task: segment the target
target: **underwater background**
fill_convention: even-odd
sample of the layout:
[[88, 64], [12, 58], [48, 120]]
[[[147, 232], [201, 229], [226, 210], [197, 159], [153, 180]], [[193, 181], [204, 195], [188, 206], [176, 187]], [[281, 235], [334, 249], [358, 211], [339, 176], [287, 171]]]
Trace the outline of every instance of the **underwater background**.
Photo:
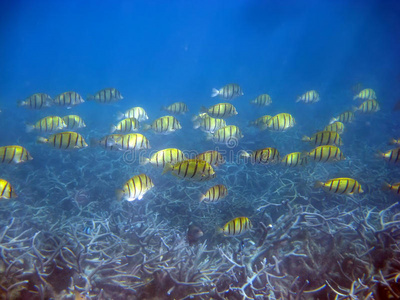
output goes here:
[[[396, 1], [300, 1], [1, 1], [0, 6], [0, 111], [0, 147], [16, 145], [26, 148], [34, 160], [16, 164], [2, 163], [0, 177], [9, 182], [17, 195], [15, 199], [0, 199], [0, 299], [398, 299], [400, 295], [400, 226], [399, 189], [400, 175], [399, 164], [400, 114], [398, 102], [400, 98], [400, 3]], [[288, 153], [299, 152], [305, 157], [315, 146], [301, 140], [303, 136], [312, 136], [345, 111], [355, 112], [354, 121], [345, 124], [340, 148], [346, 159], [327, 163], [310, 161], [302, 166], [288, 167], [276, 162], [265, 164], [244, 160], [240, 153], [271, 147], [278, 148], [281, 160]], [[227, 162], [215, 168], [215, 178], [199, 182], [179, 178], [149, 164], [141, 164], [139, 160], [165, 148], [178, 148], [191, 155], [217, 149]], [[150, 119], [140, 122], [139, 132], [149, 140], [152, 149], [112, 151], [96, 143], [110, 133], [110, 125], [118, 123], [118, 114], [134, 107], [143, 107]], [[54, 132], [26, 131], [27, 126], [47, 116], [65, 116], [71, 114], [80, 116], [87, 126], [77, 130], [89, 146], [82, 149], [61, 149], [37, 142], [38, 137], [49, 138]], [[192, 119], [203, 108], [226, 102], [234, 105], [238, 114], [226, 119], [227, 124], [239, 127], [244, 136], [233, 144], [216, 142], [199, 129], [194, 129]], [[46, 93], [53, 98], [66, 91], [78, 92], [86, 102], [71, 107], [52, 105], [38, 110], [16, 104], [36, 93]], [[167, 134], [143, 129], [158, 118], [171, 114], [160, 109], [175, 102], [184, 102], [190, 111], [175, 116], [183, 128]], [[154, 185], [139, 201], [117, 200], [116, 192], [132, 177], [143, 173], [150, 177]], [[364, 192], [353, 195], [341, 195], [314, 188], [315, 182], [348, 177], [357, 180]], [[295, 125], [282, 131], [262, 130], [248, 124], [263, 115], [275, 115], [288, 112], [295, 120]], [[240, 234], [219, 234], [217, 230], [242, 215], [251, 221], [252, 229]], [[352, 98], [366, 88], [375, 90], [380, 109], [375, 111], [354, 110], [368, 98]], [[215, 203], [199, 202], [200, 196], [216, 184], [225, 184], [229, 195]], [[211, 96], [211, 91], [233, 83], [239, 84], [244, 94], [232, 99]], [[117, 101], [90, 101], [88, 96], [106, 88], [116, 88], [124, 98]], [[296, 102], [298, 97], [312, 90], [318, 91], [320, 100], [313, 103]], [[249, 102], [261, 94], [270, 94], [272, 104], [256, 107]], [[191, 242], [190, 230], [194, 225], [204, 234]], [[393, 185], [392, 192], [381, 189], [385, 182]], [[389, 153], [390, 158], [381, 156], [378, 151]], [[392, 138], [397, 144], [387, 145]]]

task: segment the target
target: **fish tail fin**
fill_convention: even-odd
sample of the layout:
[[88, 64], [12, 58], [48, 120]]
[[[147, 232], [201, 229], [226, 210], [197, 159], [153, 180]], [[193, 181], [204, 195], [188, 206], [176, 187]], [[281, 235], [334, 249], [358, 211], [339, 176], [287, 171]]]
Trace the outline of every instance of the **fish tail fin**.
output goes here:
[[334, 122], [338, 121], [338, 119], [334, 117], [333, 119], [332, 117], [329, 123], [330, 124], [334, 123]]
[[389, 140], [388, 144], [391, 145], [395, 145], [396, 144], [396, 140], [393, 138]]
[[166, 109], [167, 111], [166, 106], [163, 106], [159, 109], [162, 111], [166, 111]]
[[35, 128], [35, 126], [31, 124], [27, 124], [26, 127], [26, 132], [28, 133], [32, 132]]
[[251, 155], [245, 151], [243, 149], [240, 153], [240, 156], [243, 157], [250, 157]]
[[116, 131], [116, 126], [112, 124], [110, 127], [110, 132], [113, 133]]
[[383, 158], [385, 156], [384, 153], [378, 150], [375, 155], [377, 158]]
[[315, 190], [316, 189], [321, 187], [324, 186], [324, 183], [320, 181], [316, 181], [314, 185]]
[[140, 156], [139, 160], [139, 164], [141, 165], [145, 165], [149, 163], [150, 161], [150, 159], [146, 157]]
[[119, 112], [117, 114], [117, 119], [119, 120], [123, 119], [125, 115], [123, 114], [125, 113]]
[[199, 121], [195, 121], [193, 125], [194, 130], [195, 129], [198, 129], [199, 128], [201, 123]]
[[217, 97], [215, 96], [219, 95], [219, 90], [215, 88], [212, 89], [211, 97]]
[[48, 141], [49, 140], [43, 137], [37, 137], [37, 143], [47, 143]]
[[152, 126], [148, 124], [144, 124], [142, 127], [142, 130], [146, 131], [150, 129], [151, 129]]
[[301, 96], [298, 96], [296, 100], [296, 103], [301, 101]]
[[358, 98], [358, 94], [354, 96], [353, 99], [354, 100], [356, 100]]
[[201, 106], [200, 111], [201, 112], [208, 112], [208, 108], [204, 107], [206, 106]]
[[86, 98], [87, 102], [88, 101], [94, 100], [94, 96], [90, 94], [88, 94]]
[[192, 122], [196, 122], [199, 118], [199, 116], [197, 115], [193, 115], [191, 119]]
[[307, 142], [308, 142], [312, 139], [311, 138], [307, 136], [303, 136], [302, 139], [302, 141]]
[[17, 106], [20, 107], [26, 105], [26, 102], [24, 100], [20, 100], [18, 101], [17, 102]]
[[163, 175], [168, 172], [173, 170], [173, 165], [169, 163], [166, 163], [166, 164], [162, 172], [162, 176]]
[[359, 108], [355, 106], [353, 106], [352, 109], [353, 112], [355, 112], [359, 110]]
[[390, 190], [392, 186], [392, 185], [385, 181], [386, 182], [383, 182], [381, 189], [385, 191]]
[[115, 192], [117, 200], [120, 201], [122, 200], [124, 193], [122, 189], [117, 189]]
[[200, 203], [204, 201], [202, 200], [204, 200], [206, 196], [203, 194], [201, 194], [200, 197], [199, 201]]

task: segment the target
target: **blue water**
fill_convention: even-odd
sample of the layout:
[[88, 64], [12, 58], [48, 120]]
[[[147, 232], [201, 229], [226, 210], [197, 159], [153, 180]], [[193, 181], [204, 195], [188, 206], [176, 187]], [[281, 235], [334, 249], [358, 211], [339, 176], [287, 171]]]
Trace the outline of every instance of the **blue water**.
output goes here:
[[[165, 228], [178, 231], [184, 237], [188, 224], [193, 221], [202, 227], [211, 250], [219, 243], [236, 248], [236, 243], [215, 235], [214, 230], [233, 218], [244, 213], [254, 217], [254, 226], [259, 229], [258, 222], [275, 222], [287, 212], [282, 208], [265, 212], [270, 218], [260, 214], [257, 208], [267, 201], [278, 203], [293, 195], [293, 190], [283, 190], [282, 194], [272, 193], [287, 179], [298, 183], [300, 194], [308, 199], [336, 199], [333, 203], [344, 203], [343, 198], [328, 197], [321, 191], [310, 191], [314, 181], [343, 176], [355, 176], [363, 184], [365, 209], [373, 204], [382, 209], [399, 200], [389, 193], [382, 198], [380, 187], [383, 181], [396, 182], [400, 180], [398, 165], [391, 165], [373, 155], [379, 150], [386, 151], [392, 148], [386, 144], [390, 138], [400, 138], [400, 113], [392, 110], [400, 95], [400, 20], [400, 3], [396, 1], [299, 1], [1, 1], [0, 6], [0, 92], [0, 146], [17, 144], [27, 148], [35, 160], [15, 166], [1, 165], [2, 175], [15, 185], [19, 198], [2, 203], [2, 228], [8, 224], [11, 217], [22, 218], [20, 211], [28, 206], [26, 218], [31, 219], [35, 231], [42, 231], [58, 221], [63, 222], [78, 214], [79, 209], [71, 199], [80, 193], [84, 194], [81, 205], [94, 202], [93, 211], [87, 210], [77, 222], [79, 231], [84, 231], [84, 225], [92, 220], [112, 218], [114, 209], [133, 211], [130, 220], [147, 212], [160, 215], [159, 222], [166, 222]], [[135, 106], [142, 106], [149, 116], [148, 124], [167, 113], [159, 109], [176, 101], [184, 101], [190, 109], [188, 114], [178, 117], [183, 129], [167, 136], [146, 132], [153, 150], [174, 147], [184, 150], [202, 152], [216, 147], [201, 131], [192, 129], [191, 117], [203, 106], [208, 107], [224, 100], [210, 97], [212, 88], [218, 88], [232, 82], [240, 84], [245, 95], [232, 101], [240, 114], [226, 121], [241, 128], [244, 136], [237, 148], [217, 147], [232, 157], [228, 164], [216, 170], [217, 180], [202, 184], [183, 181], [149, 166], [143, 166], [120, 153], [108, 152], [98, 147], [90, 147], [77, 151], [61, 151], [35, 142], [38, 134], [25, 132], [26, 123], [33, 123], [45, 116], [76, 114], [84, 119], [87, 127], [79, 131], [88, 142], [107, 135], [111, 124], [115, 124], [117, 114]], [[275, 166], [246, 166], [236, 160], [239, 149], [250, 151], [266, 147], [277, 147], [282, 155], [296, 151], [308, 151], [312, 148], [300, 140], [303, 135], [309, 136], [327, 125], [331, 118], [361, 102], [353, 101], [352, 87], [358, 83], [376, 91], [381, 110], [374, 114], [357, 116], [356, 121], [348, 125], [343, 136], [346, 161], [322, 166], [313, 164], [305, 169], [288, 170]], [[76, 91], [84, 97], [106, 87], [116, 87], [125, 98], [117, 103], [103, 105], [88, 101], [71, 109], [56, 107], [33, 111], [16, 105], [17, 101], [41, 91], [54, 97], [64, 91]], [[156, 187], [140, 202], [117, 203], [114, 192], [127, 180], [143, 171], [153, 178]], [[266, 114], [274, 115], [283, 112], [293, 114], [297, 126], [283, 133], [263, 132], [247, 126], [248, 122]], [[200, 193], [217, 183], [232, 184], [228, 200], [210, 207], [199, 206], [196, 200]], [[322, 101], [309, 105], [294, 102], [298, 96], [313, 88], [319, 92]], [[262, 93], [269, 93], [273, 103], [265, 108], [256, 108], [247, 103]], [[35, 221], [37, 209], [41, 204], [49, 207], [48, 223], [43, 226], [41, 217]], [[40, 283], [28, 277], [30, 290]], [[27, 223], [21, 221], [15, 231], [26, 229]], [[97, 286], [91, 297], [97, 297], [102, 286]], [[314, 203], [322, 211], [330, 209], [319, 203]], [[298, 205], [307, 205], [301, 196]], [[61, 285], [64, 289], [68, 284], [66, 278]], [[125, 232], [120, 237], [126, 240]]]

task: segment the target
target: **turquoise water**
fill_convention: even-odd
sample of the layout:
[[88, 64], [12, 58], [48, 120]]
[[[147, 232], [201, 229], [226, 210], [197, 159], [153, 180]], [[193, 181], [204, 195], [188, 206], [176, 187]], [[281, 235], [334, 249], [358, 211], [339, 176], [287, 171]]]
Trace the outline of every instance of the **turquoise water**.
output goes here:
[[[389, 163], [375, 153], [397, 148], [387, 144], [391, 138], [400, 139], [399, 112], [392, 109], [399, 99], [399, 4], [395, 1], [204, 1], [107, 1], [95, 2], [14, 1], [1, 4], [0, 95], [0, 146], [17, 145], [25, 147], [34, 159], [20, 164], [1, 164], [1, 178], [10, 182], [19, 197], [0, 200], [1, 297], [12, 299], [72, 299], [74, 293], [90, 299], [307, 299], [344, 299], [350, 295], [363, 299], [392, 299], [400, 296], [398, 277], [400, 267], [398, 195], [380, 188], [385, 181], [393, 184], [400, 181], [399, 163]], [[356, 113], [354, 122], [345, 125], [341, 149], [346, 160], [328, 163], [309, 162], [306, 166], [289, 168], [280, 164], [254, 165], [240, 157], [240, 152], [272, 147], [278, 149], [281, 157], [292, 152], [306, 153], [314, 148], [300, 139], [323, 129], [332, 118], [361, 104], [363, 100], [352, 100], [356, 84], [375, 90], [381, 110], [370, 114]], [[216, 177], [206, 182], [183, 180], [150, 165], [140, 165], [138, 160], [164, 148], [179, 148], [189, 156], [208, 150], [219, 150], [227, 162], [215, 168]], [[90, 142], [110, 134], [110, 124], [116, 124], [118, 113], [136, 106], [144, 107], [149, 117], [137, 131], [148, 138], [152, 149], [137, 151], [108, 151]], [[49, 137], [50, 133], [26, 132], [26, 126], [50, 115], [64, 116], [71, 114], [80, 115], [87, 125], [78, 131], [90, 146], [83, 149], [61, 150], [36, 142], [38, 136]], [[233, 145], [215, 144], [202, 131], [193, 129], [192, 116], [198, 114], [202, 106], [209, 106], [228, 101], [236, 107], [238, 115], [226, 119], [227, 125], [237, 125], [245, 136]], [[40, 92], [54, 96], [67, 91], [75, 91], [84, 97], [107, 87], [117, 88], [125, 98], [106, 105], [89, 100], [71, 108], [53, 106], [37, 110], [16, 106], [18, 101]], [[186, 102], [189, 113], [176, 116], [183, 128], [166, 136], [143, 130], [143, 126], [168, 113], [160, 108], [178, 101]], [[114, 192], [133, 176], [143, 173], [150, 177], [155, 185], [140, 201], [118, 201]], [[314, 187], [315, 182], [339, 177], [355, 178], [361, 185], [364, 193], [352, 196], [330, 194]], [[296, 120], [294, 127], [282, 132], [249, 127], [248, 123], [259, 117], [289, 112]], [[248, 217], [254, 228], [236, 237], [217, 234], [217, 229], [240, 215]], [[229, 83], [238, 83], [245, 94], [230, 101], [211, 96], [212, 88], [220, 88]], [[199, 203], [200, 195], [216, 184], [224, 184], [228, 189], [228, 196], [216, 203]], [[296, 103], [297, 96], [314, 89], [320, 94], [320, 101], [312, 104]], [[187, 243], [187, 232], [189, 224], [197, 225], [204, 233], [192, 246]], [[255, 108], [248, 103], [264, 92], [271, 96], [272, 105]], [[265, 233], [264, 226], [274, 226]]]

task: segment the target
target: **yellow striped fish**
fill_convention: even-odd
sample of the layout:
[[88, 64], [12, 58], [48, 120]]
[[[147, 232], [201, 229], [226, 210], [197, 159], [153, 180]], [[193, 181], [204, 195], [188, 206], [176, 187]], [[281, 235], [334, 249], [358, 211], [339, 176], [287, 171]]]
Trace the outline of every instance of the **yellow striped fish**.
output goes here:
[[145, 110], [141, 107], [134, 107], [124, 112], [126, 113], [118, 113], [118, 120], [120, 120], [124, 118], [134, 118], [138, 120], [139, 122], [146, 121], [148, 118], [148, 116]]
[[360, 112], [365, 114], [370, 113], [374, 113], [380, 110], [380, 106], [378, 102], [374, 99], [370, 99], [365, 101], [358, 107], [355, 107], [354, 110], [356, 112]]
[[350, 178], [335, 178], [329, 180], [324, 183], [325, 182], [318, 181], [316, 182], [314, 188], [321, 188], [326, 192], [328, 192], [338, 194], [352, 195], [355, 194], [363, 193], [362, 187], [361, 186], [357, 180]]
[[353, 97], [353, 100], [359, 99], [366, 100], [372, 99], [376, 99], [376, 94], [374, 90], [369, 88], [363, 90]]
[[280, 160], [280, 156], [279, 152], [276, 148], [268, 147], [267, 148], [259, 149], [255, 151], [254, 151], [250, 154], [244, 151], [241, 152], [241, 156], [246, 157], [250, 157], [251, 163], [255, 164], [265, 164], [278, 163]]
[[28, 161], [33, 159], [33, 158], [30, 154], [24, 147], [15, 145], [11, 145], [13, 146], [4, 146], [0, 147], [0, 157], [1, 163], [19, 163]]
[[382, 157], [383, 158], [387, 161], [391, 163], [395, 163], [395, 164], [400, 162], [400, 148], [397, 148], [393, 149], [383, 153], [379, 151], [378, 152], [378, 157]]
[[350, 123], [354, 121], [354, 117], [355, 117], [354, 113], [351, 111], [347, 111], [340, 114], [340, 115], [331, 119], [330, 124], [334, 123], [335, 122], [339, 121], [343, 123]]
[[63, 120], [66, 125], [68, 129], [75, 129], [82, 128], [86, 127], [86, 125], [81, 117], [77, 115], [68, 115], [63, 117]]
[[256, 120], [249, 122], [249, 126], [252, 126], [257, 127], [261, 130], [263, 130], [267, 129], [267, 127], [268, 121], [273, 117], [269, 115], [265, 115], [261, 117], [256, 119]]
[[115, 146], [119, 148], [121, 150], [134, 150], [151, 149], [150, 144], [148, 140], [144, 135], [137, 133], [132, 133], [130, 134], [126, 134], [120, 137], [115, 138]]
[[18, 104], [19, 107], [24, 106], [27, 108], [32, 109], [40, 109], [42, 108], [51, 106], [53, 102], [52, 98], [48, 95], [44, 93], [38, 93], [34, 94], [22, 101], [19, 101]]
[[396, 140], [397, 139], [392, 138], [388, 143], [390, 145], [400, 145], [400, 138]]
[[70, 108], [73, 106], [80, 104], [84, 102], [83, 98], [77, 93], [75, 92], [71, 91], [69, 92], [65, 92], [59, 95], [54, 98], [53, 103], [59, 106], [65, 106], [69, 108]]
[[342, 134], [344, 131], [345, 126], [344, 125], [342, 122], [338, 121], [336, 121], [331, 124], [327, 125], [323, 130], [324, 131], [331, 131], [339, 133], [337, 134]]
[[335, 146], [327, 145], [322, 145], [324, 146], [319, 146], [307, 153], [305, 155], [309, 157], [313, 160], [319, 162], [337, 161], [344, 160], [345, 158], [343, 154], [339, 148]]
[[119, 151], [120, 149], [121, 148], [117, 145], [116, 144], [116, 140], [118, 139], [122, 139], [124, 135], [120, 134], [111, 134], [109, 135], [108, 135], [99, 140], [93, 139], [91, 139], [91, 146], [99, 145], [105, 149], [108, 150], [115, 150]]
[[228, 84], [219, 89], [213, 88], [212, 91], [211, 97], [215, 97], [218, 95], [222, 98], [226, 100], [231, 100], [237, 97], [244, 95], [244, 94], [241, 88], [238, 84], [232, 83], [230, 84]]
[[7, 199], [16, 198], [17, 196], [14, 190], [14, 189], [9, 182], [3, 179], [0, 179], [0, 199], [2, 198]]
[[243, 135], [241, 131], [237, 126], [233, 125], [229, 125], [219, 129], [212, 134], [209, 134], [207, 137], [208, 140], [212, 140], [215, 143], [222, 144], [226, 144], [231, 146], [235, 146], [242, 137], [243, 139]]
[[382, 186], [382, 189], [385, 190], [390, 190], [395, 193], [395, 194], [400, 195], [400, 182], [392, 184], [390, 184], [386, 182], [384, 182]]
[[176, 131], [181, 129], [182, 128], [180, 123], [179, 122], [175, 117], [171, 116], [164, 116], [155, 120], [152, 124], [153, 125], [147, 125], [147, 124], [143, 126], [143, 130], [147, 130], [151, 128], [155, 133], [162, 134], [169, 134]]
[[314, 145], [316, 146], [327, 145], [333, 145], [340, 146], [343, 144], [342, 140], [340, 136], [337, 132], [327, 131], [322, 131], [314, 134], [310, 137], [304, 136], [301, 141], [309, 142]]
[[203, 132], [213, 133], [217, 130], [226, 126], [226, 122], [224, 119], [209, 117], [211, 116], [207, 116], [207, 117], [200, 118], [202, 117], [197, 118], [194, 122], [194, 129], [196, 129], [200, 128]]
[[295, 120], [292, 115], [291, 115], [287, 113], [280, 113], [271, 118], [267, 123], [266, 126], [269, 130], [278, 131], [284, 131], [295, 126]]
[[122, 120], [116, 125], [111, 125], [111, 133], [114, 133], [115, 131], [122, 132], [134, 132], [138, 130], [139, 128], [139, 122], [137, 119], [133, 118], [127, 118]]
[[152, 188], [155, 187], [150, 177], [144, 174], [139, 174], [141, 175], [136, 175], [129, 179], [124, 185], [121, 189], [116, 191], [117, 199], [119, 200], [124, 199], [128, 201], [132, 201], [137, 199], [141, 200], [146, 193]]
[[203, 201], [207, 203], [216, 202], [223, 198], [227, 196], [228, 192], [228, 190], [225, 185], [220, 184], [212, 187], [204, 194], [202, 194], [200, 198], [200, 202], [204, 202]]
[[315, 103], [319, 101], [320, 99], [319, 94], [314, 90], [310, 90], [312, 91], [308, 91], [302, 95], [297, 98], [296, 103], [301, 101], [307, 104], [310, 103]]
[[93, 95], [88, 95], [87, 100], [94, 100], [99, 103], [109, 103], [118, 101], [123, 99], [123, 97], [120, 92], [116, 89], [114, 88], [106, 88], [99, 91]]
[[78, 149], [83, 148], [88, 146], [83, 137], [79, 134], [75, 132], [65, 131], [67, 132], [62, 132], [51, 135], [48, 139], [42, 137], [38, 137], [37, 142], [40, 143], [47, 143], [53, 147], [59, 149]]
[[214, 167], [214, 166], [218, 166], [225, 163], [225, 160], [221, 153], [220, 153], [217, 151], [213, 150], [209, 150], [199, 154], [194, 158], [197, 159], [205, 161]]
[[250, 101], [250, 103], [254, 105], [259, 107], [268, 106], [272, 103], [271, 97], [267, 94], [261, 94], [263, 95], [259, 95], [256, 99]]
[[210, 116], [216, 118], [222, 118], [224, 119], [238, 114], [235, 107], [232, 104], [228, 103], [220, 103], [207, 108], [205, 107], [201, 107], [201, 112], [205, 112], [206, 113]]
[[176, 102], [166, 107], [162, 107], [162, 110], [168, 111], [169, 113], [177, 115], [180, 114], [184, 114], [189, 111], [187, 105], [183, 102]]
[[162, 173], [163, 175], [167, 172], [171, 171], [174, 176], [179, 177], [185, 179], [196, 181], [204, 181], [209, 180], [215, 178], [215, 172], [212, 166], [208, 163], [202, 160], [194, 159], [190, 159], [174, 164], [174, 165], [167, 163]]
[[183, 161], [187, 159], [183, 152], [181, 150], [174, 148], [167, 148], [169, 149], [164, 149], [156, 152], [149, 158], [144, 157], [140, 157], [140, 164], [144, 165], [145, 164], [149, 163], [157, 167], [161, 167], [164, 168], [167, 163], [173, 165], [179, 162]]
[[237, 236], [245, 233], [249, 231], [253, 227], [251, 221], [246, 217], [238, 217], [226, 223], [223, 227], [218, 230], [218, 232], [223, 234], [226, 236]]
[[43, 118], [38, 121], [33, 125], [31, 124], [27, 124], [26, 130], [27, 132], [31, 132], [34, 130], [42, 132], [50, 132], [54, 131], [61, 130], [67, 127], [63, 119], [57, 116], [49, 116], [44, 118]]
[[286, 166], [289, 167], [295, 167], [299, 165], [302, 165], [307, 164], [307, 157], [303, 157], [301, 152], [294, 152], [288, 154], [283, 158], [281, 162]]

